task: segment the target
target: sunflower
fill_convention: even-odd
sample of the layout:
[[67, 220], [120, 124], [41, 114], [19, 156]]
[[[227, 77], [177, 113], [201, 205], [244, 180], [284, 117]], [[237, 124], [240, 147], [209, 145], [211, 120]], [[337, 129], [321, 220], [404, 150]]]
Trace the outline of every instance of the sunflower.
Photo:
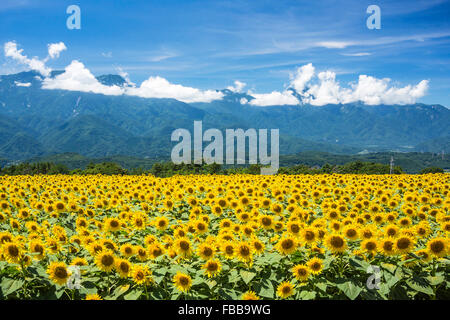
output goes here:
[[206, 273], [208, 277], [213, 277], [217, 275], [221, 270], [222, 269], [221, 264], [219, 260], [208, 260], [202, 267], [205, 271], [205, 275]]
[[322, 272], [323, 266], [323, 260], [316, 257], [315, 257], [311, 259], [305, 264], [309, 267], [309, 269], [312, 274], [316, 275]]
[[295, 278], [299, 281], [303, 282], [307, 280], [310, 274], [310, 270], [308, 266], [303, 264], [297, 264], [292, 268], [292, 272]]
[[14, 242], [8, 242], [4, 244], [1, 248], [2, 248], [2, 252], [5, 260], [10, 263], [19, 263], [23, 253], [23, 250], [19, 243], [12, 241]]
[[431, 256], [435, 257], [442, 257], [446, 256], [448, 249], [448, 239], [441, 237], [437, 237], [439, 238], [434, 238], [428, 241], [427, 246], [427, 250]]
[[392, 238], [387, 238], [383, 239], [380, 239], [377, 246], [382, 254], [387, 256], [391, 256], [396, 254], [395, 245], [395, 240]]
[[308, 244], [312, 244], [315, 243], [318, 237], [317, 234], [317, 230], [313, 227], [309, 227], [302, 229], [300, 233], [301, 237], [302, 240]]
[[144, 262], [148, 260], [148, 256], [149, 256], [148, 252], [144, 247], [140, 246], [136, 246], [135, 249], [137, 258], [142, 262]]
[[104, 300], [97, 294], [87, 294], [85, 298], [85, 300]]
[[260, 225], [265, 229], [268, 230], [272, 229], [274, 224], [274, 220], [272, 216], [268, 215], [261, 215], [259, 218]]
[[399, 237], [394, 241], [395, 243], [395, 249], [396, 253], [400, 254], [404, 254], [412, 251], [412, 250], [414, 246], [414, 242], [412, 238], [408, 236], [404, 235]]
[[70, 264], [72, 266], [87, 266], [88, 264], [87, 260], [83, 258], [79, 257], [77, 257], [73, 259]]
[[282, 282], [277, 288], [277, 295], [282, 298], [284, 299], [289, 297], [293, 295], [295, 293], [294, 286], [289, 282]]
[[222, 219], [219, 225], [220, 229], [224, 229], [231, 228], [233, 224], [233, 223], [230, 219], [226, 218], [224, 219]]
[[132, 267], [130, 262], [128, 260], [119, 258], [115, 262], [115, 269], [121, 278], [127, 278], [131, 272]]
[[141, 285], [148, 285], [152, 283], [153, 282], [152, 273], [147, 265], [137, 265], [137, 264], [132, 266], [131, 271], [131, 277], [136, 284]]
[[222, 244], [220, 249], [223, 256], [227, 259], [232, 259], [235, 257], [236, 249], [236, 248], [233, 242], [231, 241], [224, 241]]
[[65, 285], [70, 276], [70, 274], [67, 268], [67, 265], [63, 262], [52, 262], [49, 266], [47, 270], [47, 272], [49, 275], [50, 280], [51, 280], [55, 283], [61, 285]]
[[357, 240], [359, 235], [358, 228], [351, 224], [344, 227], [343, 233], [346, 238], [350, 240]]
[[390, 224], [386, 226], [385, 225], [384, 232], [387, 237], [396, 237], [398, 235], [399, 231], [399, 227], [393, 224]]
[[181, 272], [177, 272], [177, 274], [173, 277], [173, 281], [174, 285], [178, 290], [182, 292], [188, 292], [192, 284], [192, 280], [190, 276], [187, 274]]
[[1, 245], [7, 242], [12, 242], [14, 237], [13, 236], [11, 233], [7, 232], [0, 232], [0, 245]]
[[124, 244], [120, 247], [120, 251], [123, 256], [127, 258], [129, 258], [135, 255], [135, 249], [133, 245], [129, 244]]
[[116, 259], [113, 253], [109, 251], [101, 251], [95, 258], [95, 263], [99, 269], [106, 272], [110, 272], [114, 269], [115, 265], [115, 261]]
[[299, 222], [297, 221], [289, 221], [286, 226], [287, 232], [288, 232], [295, 236], [299, 236], [300, 235], [301, 227]]
[[360, 245], [361, 251], [364, 252], [372, 254], [376, 254], [378, 248], [377, 247], [377, 241], [372, 239], [365, 239], [367, 240], [363, 240]]
[[139, 213], [135, 213], [132, 217], [131, 223], [134, 228], [138, 230], [143, 230], [146, 228], [147, 224], [147, 218], [143, 213], [137, 212]]
[[166, 230], [169, 226], [169, 220], [165, 217], [158, 217], [157, 219], [156, 217], [154, 224], [156, 228], [160, 231], [162, 231]]
[[205, 243], [200, 244], [197, 250], [197, 253], [202, 259], [207, 260], [211, 259], [214, 255], [215, 251], [213, 247], [209, 244], [204, 242]]
[[252, 247], [249, 243], [245, 242], [238, 242], [235, 248], [236, 252], [235, 254], [238, 260], [242, 261], [243, 262], [251, 262], [252, 260], [253, 251]]
[[31, 252], [32, 254], [34, 259], [38, 260], [42, 260], [45, 256], [45, 245], [42, 241], [38, 240], [32, 240], [29, 245], [30, 254]]
[[281, 254], [286, 255], [294, 253], [297, 249], [298, 244], [295, 238], [291, 236], [287, 235], [289, 236], [285, 236], [278, 241], [275, 247]]
[[347, 248], [347, 244], [345, 238], [338, 234], [330, 234], [326, 237], [325, 242], [325, 244], [328, 249], [333, 253], [340, 253], [344, 252]]
[[251, 291], [248, 291], [244, 293], [243, 294], [241, 298], [241, 300], [258, 300], [260, 299], [256, 294], [255, 292], [250, 290]]
[[428, 250], [424, 249], [420, 250], [418, 250], [415, 254], [420, 257], [422, 262], [428, 262], [432, 260], [432, 256], [429, 254]]
[[250, 242], [254, 250], [255, 254], [262, 254], [264, 252], [265, 248], [264, 242], [255, 237]]
[[208, 230], [208, 225], [205, 221], [201, 220], [199, 220], [194, 222], [194, 227], [198, 235], [199, 234], [203, 234], [207, 232]]
[[192, 252], [192, 247], [191, 243], [188, 238], [184, 237], [182, 237], [176, 239], [173, 245], [175, 250], [181, 257], [188, 258], [191, 256]]
[[107, 218], [105, 226], [107, 231], [110, 231], [115, 232], [120, 230], [121, 228], [121, 223], [119, 219], [115, 218]]
[[219, 216], [221, 216], [223, 212], [223, 208], [219, 205], [213, 205], [211, 209], [211, 211], [214, 215]]

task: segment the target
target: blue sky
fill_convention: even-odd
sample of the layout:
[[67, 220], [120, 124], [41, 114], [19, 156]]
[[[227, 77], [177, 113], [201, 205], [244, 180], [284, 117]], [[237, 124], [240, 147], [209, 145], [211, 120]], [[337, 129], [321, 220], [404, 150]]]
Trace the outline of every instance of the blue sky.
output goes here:
[[[225, 88], [237, 80], [245, 82], [249, 90], [260, 92], [282, 91], [289, 82], [289, 77], [299, 66], [312, 63], [317, 71], [329, 70], [335, 72], [337, 80], [344, 86], [348, 83], [357, 81], [359, 75], [364, 74], [381, 79], [390, 78], [392, 84], [399, 86], [414, 85], [423, 80], [429, 80], [428, 93], [417, 101], [450, 106], [450, 1], [433, 0], [415, 1], [327, 1], [249, 0], [231, 1], [197, 0], [93, 1], [1, 0], [0, 5], [0, 45], [14, 40], [27, 56], [45, 58], [48, 44], [63, 41], [68, 48], [58, 58], [47, 63], [53, 69], [63, 69], [75, 59], [80, 61], [95, 75], [117, 73], [118, 66], [128, 73], [133, 82], [139, 83], [152, 76], [160, 76], [171, 82], [204, 90]], [[66, 8], [74, 3], [81, 8], [81, 30], [66, 29]], [[381, 30], [370, 30], [366, 27], [367, 7], [374, 4], [381, 8]], [[22, 71], [24, 67], [0, 55], [0, 74]]]

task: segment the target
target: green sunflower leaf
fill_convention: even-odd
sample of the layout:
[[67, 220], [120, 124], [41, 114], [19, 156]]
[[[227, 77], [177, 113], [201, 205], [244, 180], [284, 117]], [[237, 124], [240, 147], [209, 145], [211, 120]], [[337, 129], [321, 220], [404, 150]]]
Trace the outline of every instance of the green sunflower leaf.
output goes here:
[[240, 274], [243, 280], [246, 284], [249, 284], [252, 279], [256, 276], [256, 273], [242, 269], [241, 271], [240, 269]]

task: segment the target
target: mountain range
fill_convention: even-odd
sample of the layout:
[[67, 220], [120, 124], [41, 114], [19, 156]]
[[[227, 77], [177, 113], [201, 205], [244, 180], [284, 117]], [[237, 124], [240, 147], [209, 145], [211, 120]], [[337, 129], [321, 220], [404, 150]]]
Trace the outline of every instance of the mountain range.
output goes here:
[[[226, 129], [275, 128], [280, 129], [280, 154], [293, 154], [306, 151], [319, 151], [337, 154], [352, 154], [383, 151], [405, 152], [409, 151], [438, 153], [450, 151], [450, 110], [443, 106], [419, 104], [405, 105], [384, 105], [370, 106], [359, 103], [318, 106], [305, 105], [260, 107], [240, 103], [241, 99], [253, 99], [249, 94], [233, 92], [227, 89], [221, 90], [224, 96], [222, 100], [216, 100], [209, 103], [186, 103], [173, 99], [143, 98], [125, 95], [115, 96], [63, 90], [42, 90], [42, 80], [38, 73], [31, 71], [0, 76], [0, 159], [21, 160], [68, 152], [73, 152], [89, 157], [105, 157], [119, 155], [156, 159], [168, 159], [175, 142], [170, 141], [172, 131], [178, 128], [185, 128], [192, 132], [194, 120], [203, 120], [203, 130], [210, 128]], [[125, 79], [117, 75], [103, 75], [96, 78], [105, 85], [125, 85]], [[53, 71], [53, 77], [62, 71]]]

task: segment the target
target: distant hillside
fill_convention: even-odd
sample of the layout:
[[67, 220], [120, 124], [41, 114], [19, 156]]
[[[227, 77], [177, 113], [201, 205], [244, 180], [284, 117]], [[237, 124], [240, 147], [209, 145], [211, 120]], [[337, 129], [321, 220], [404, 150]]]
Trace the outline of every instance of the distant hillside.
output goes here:
[[444, 154], [449, 154], [450, 152], [450, 136], [446, 136], [448, 137], [441, 137], [427, 141], [424, 142], [419, 144], [415, 147], [416, 150], [420, 152], [429, 152], [440, 153], [444, 152]]
[[[172, 131], [179, 128], [185, 128], [193, 132], [193, 120], [203, 120], [203, 129], [216, 128], [223, 130], [230, 128], [280, 129], [280, 154], [293, 154], [307, 151], [326, 152], [336, 154], [355, 154], [365, 150], [369, 152], [391, 151], [402, 152], [419, 151], [440, 152], [450, 144], [450, 110], [442, 106], [418, 104], [401, 106], [395, 105], [366, 106], [360, 103], [341, 105], [327, 105], [319, 107], [309, 105], [258, 107], [240, 103], [241, 98], [252, 99], [249, 95], [223, 90], [224, 99], [208, 103], [185, 103], [172, 99], [149, 99], [123, 95], [116, 96], [60, 90], [43, 90], [40, 74], [34, 72], [24, 72], [17, 74], [0, 76], [0, 157], [12, 160], [22, 160], [59, 153], [75, 152], [91, 158], [101, 158], [119, 154], [139, 158], [168, 158], [175, 143], [170, 141]], [[118, 75], [104, 75], [96, 78], [106, 85], [125, 85], [126, 81]], [[17, 86], [15, 82], [30, 83], [29, 87]], [[53, 71], [52, 76], [61, 72]]]
[[[341, 155], [322, 152], [313, 152], [309, 151], [291, 155], [284, 155], [280, 156], [280, 166], [291, 167], [300, 164], [306, 165], [310, 167], [321, 167], [326, 164], [335, 165], [343, 165], [351, 162], [358, 161], [378, 163], [388, 165], [392, 155], [395, 166], [399, 166], [407, 173], [418, 173], [423, 169], [429, 167], [439, 167], [450, 171], [450, 156], [443, 158], [431, 153], [373, 153], [358, 155]], [[154, 163], [170, 161], [170, 158], [152, 158], [146, 159], [135, 157], [115, 155], [115, 156], [96, 158], [90, 158], [74, 153], [64, 153], [29, 159], [27, 162], [50, 162], [67, 166], [71, 170], [79, 168], [84, 170], [89, 163], [115, 162], [125, 169], [132, 169], [141, 168], [145, 170], [151, 169]], [[228, 168], [233, 166], [223, 166]]]
[[371, 162], [385, 164], [390, 164], [391, 155], [394, 159], [394, 164], [401, 167], [407, 173], [417, 173], [421, 170], [428, 167], [439, 167], [450, 171], [450, 156], [444, 156], [444, 159], [440, 156], [430, 153], [419, 153], [415, 152], [409, 153], [394, 153], [388, 152], [374, 153], [355, 155], [339, 155], [322, 152], [304, 152], [293, 155], [280, 156], [280, 166], [291, 166], [299, 164], [304, 164], [310, 166], [322, 166], [326, 164], [337, 165], [342, 165], [350, 162], [359, 161]]

